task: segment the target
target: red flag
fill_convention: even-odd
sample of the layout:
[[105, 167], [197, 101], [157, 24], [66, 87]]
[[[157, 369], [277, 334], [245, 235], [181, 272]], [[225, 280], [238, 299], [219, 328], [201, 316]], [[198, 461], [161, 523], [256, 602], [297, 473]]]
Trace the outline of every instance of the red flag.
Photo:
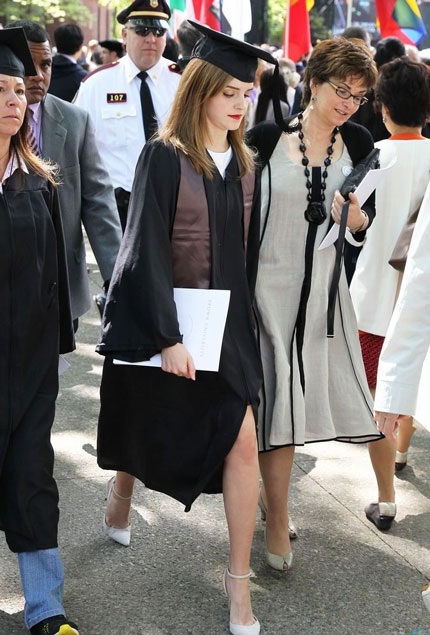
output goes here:
[[221, 11], [220, 6], [220, 0], [195, 0], [193, 1], [196, 19], [217, 31], [221, 31], [221, 19], [220, 15]]
[[284, 55], [296, 62], [300, 60], [303, 56], [307, 55], [311, 49], [311, 38], [309, 16], [309, 10], [314, 4], [313, 0], [290, 0], [289, 7], [286, 12], [284, 31], [284, 41], [283, 43]]

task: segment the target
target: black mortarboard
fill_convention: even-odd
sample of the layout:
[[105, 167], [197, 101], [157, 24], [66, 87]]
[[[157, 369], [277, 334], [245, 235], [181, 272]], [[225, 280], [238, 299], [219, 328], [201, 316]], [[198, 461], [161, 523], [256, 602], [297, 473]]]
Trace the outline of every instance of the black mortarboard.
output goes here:
[[106, 49], [110, 51], [117, 52], [118, 56], [122, 56], [124, 52], [124, 49], [122, 43], [117, 40], [106, 40], [104, 41], [100, 41], [99, 44], [101, 47]]
[[168, 4], [163, 0], [136, 0], [117, 15], [117, 21], [121, 24], [126, 24], [126, 22], [130, 20], [135, 24], [146, 26], [151, 26], [155, 27], [168, 28], [168, 21], [172, 15]]
[[192, 53], [192, 58], [198, 58], [214, 65], [223, 70], [233, 77], [244, 82], [254, 82], [259, 58], [278, 67], [278, 61], [269, 53], [262, 49], [245, 42], [236, 39], [226, 34], [214, 30], [207, 26], [193, 20], [188, 20], [190, 24], [200, 31], [204, 35], [196, 44]]
[[190, 24], [200, 31], [204, 35], [196, 44], [192, 52], [191, 59], [196, 58], [208, 62], [221, 69], [233, 77], [244, 82], [254, 82], [259, 58], [271, 64], [275, 65], [274, 78], [273, 108], [276, 122], [281, 129], [285, 129], [280, 102], [278, 84], [279, 72], [279, 65], [277, 60], [268, 52], [260, 48], [217, 31], [199, 22], [192, 20], [188, 20]]
[[16, 77], [35, 76], [37, 73], [26, 38], [23, 27], [14, 27], [16, 28], [0, 29], [0, 73], [6, 75]]

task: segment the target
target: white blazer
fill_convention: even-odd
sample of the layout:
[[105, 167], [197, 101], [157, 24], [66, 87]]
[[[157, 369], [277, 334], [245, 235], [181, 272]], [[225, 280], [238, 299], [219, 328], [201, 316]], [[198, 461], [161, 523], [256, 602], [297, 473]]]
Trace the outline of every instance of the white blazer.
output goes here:
[[[417, 412], [417, 403], [430, 402], [429, 385], [424, 381], [420, 384], [423, 367], [430, 345], [430, 185], [429, 183], [418, 217], [411, 243], [399, 297], [389, 325], [379, 363], [375, 401], [375, 410], [415, 416]], [[430, 430], [430, 405], [426, 408], [425, 421], [421, 416], [417, 416], [418, 420]]]
[[374, 222], [367, 232], [365, 243], [359, 256], [350, 289], [359, 329], [368, 333], [385, 336], [394, 308], [398, 287], [399, 273], [388, 264], [398, 237], [409, 215], [422, 202], [430, 176], [430, 140], [396, 140], [386, 139], [375, 144], [380, 150], [381, 167], [387, 166], [393, 157], [397, 157], [396, 163], [389, 171], [385, 180], [376, 190], [376, 214]]

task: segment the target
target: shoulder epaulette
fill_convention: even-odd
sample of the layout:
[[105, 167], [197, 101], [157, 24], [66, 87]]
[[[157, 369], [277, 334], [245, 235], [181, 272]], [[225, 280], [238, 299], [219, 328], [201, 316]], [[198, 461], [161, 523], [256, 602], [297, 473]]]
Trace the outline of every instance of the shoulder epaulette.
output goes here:
[[181, 72], [182, 72], [180, 67], [179, 64], [174, 62], [168, 66], [169, 71], [170, 71], [177, 74], [181, 74]]
[[106, 64], [100, 66], [95, 69], [89, 73], [83, 78], [81, 83], [84, 83], [87, 79], [100, 72], [111, 68], [119, 64], [119, 60], [116, 60], [116, 61]]

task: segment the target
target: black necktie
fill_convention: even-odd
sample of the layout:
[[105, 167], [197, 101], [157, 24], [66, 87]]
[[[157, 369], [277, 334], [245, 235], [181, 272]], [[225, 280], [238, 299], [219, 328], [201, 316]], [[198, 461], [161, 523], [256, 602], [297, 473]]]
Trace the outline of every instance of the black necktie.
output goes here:
[[146, 71], [142, 71], [137, 76], [141, 79], [140, 94], [143, 122], [146, 140], [147, 143], [157, 130], [158, 126], [153, 103], [150, 91], [146, 81], [148, 75]]

